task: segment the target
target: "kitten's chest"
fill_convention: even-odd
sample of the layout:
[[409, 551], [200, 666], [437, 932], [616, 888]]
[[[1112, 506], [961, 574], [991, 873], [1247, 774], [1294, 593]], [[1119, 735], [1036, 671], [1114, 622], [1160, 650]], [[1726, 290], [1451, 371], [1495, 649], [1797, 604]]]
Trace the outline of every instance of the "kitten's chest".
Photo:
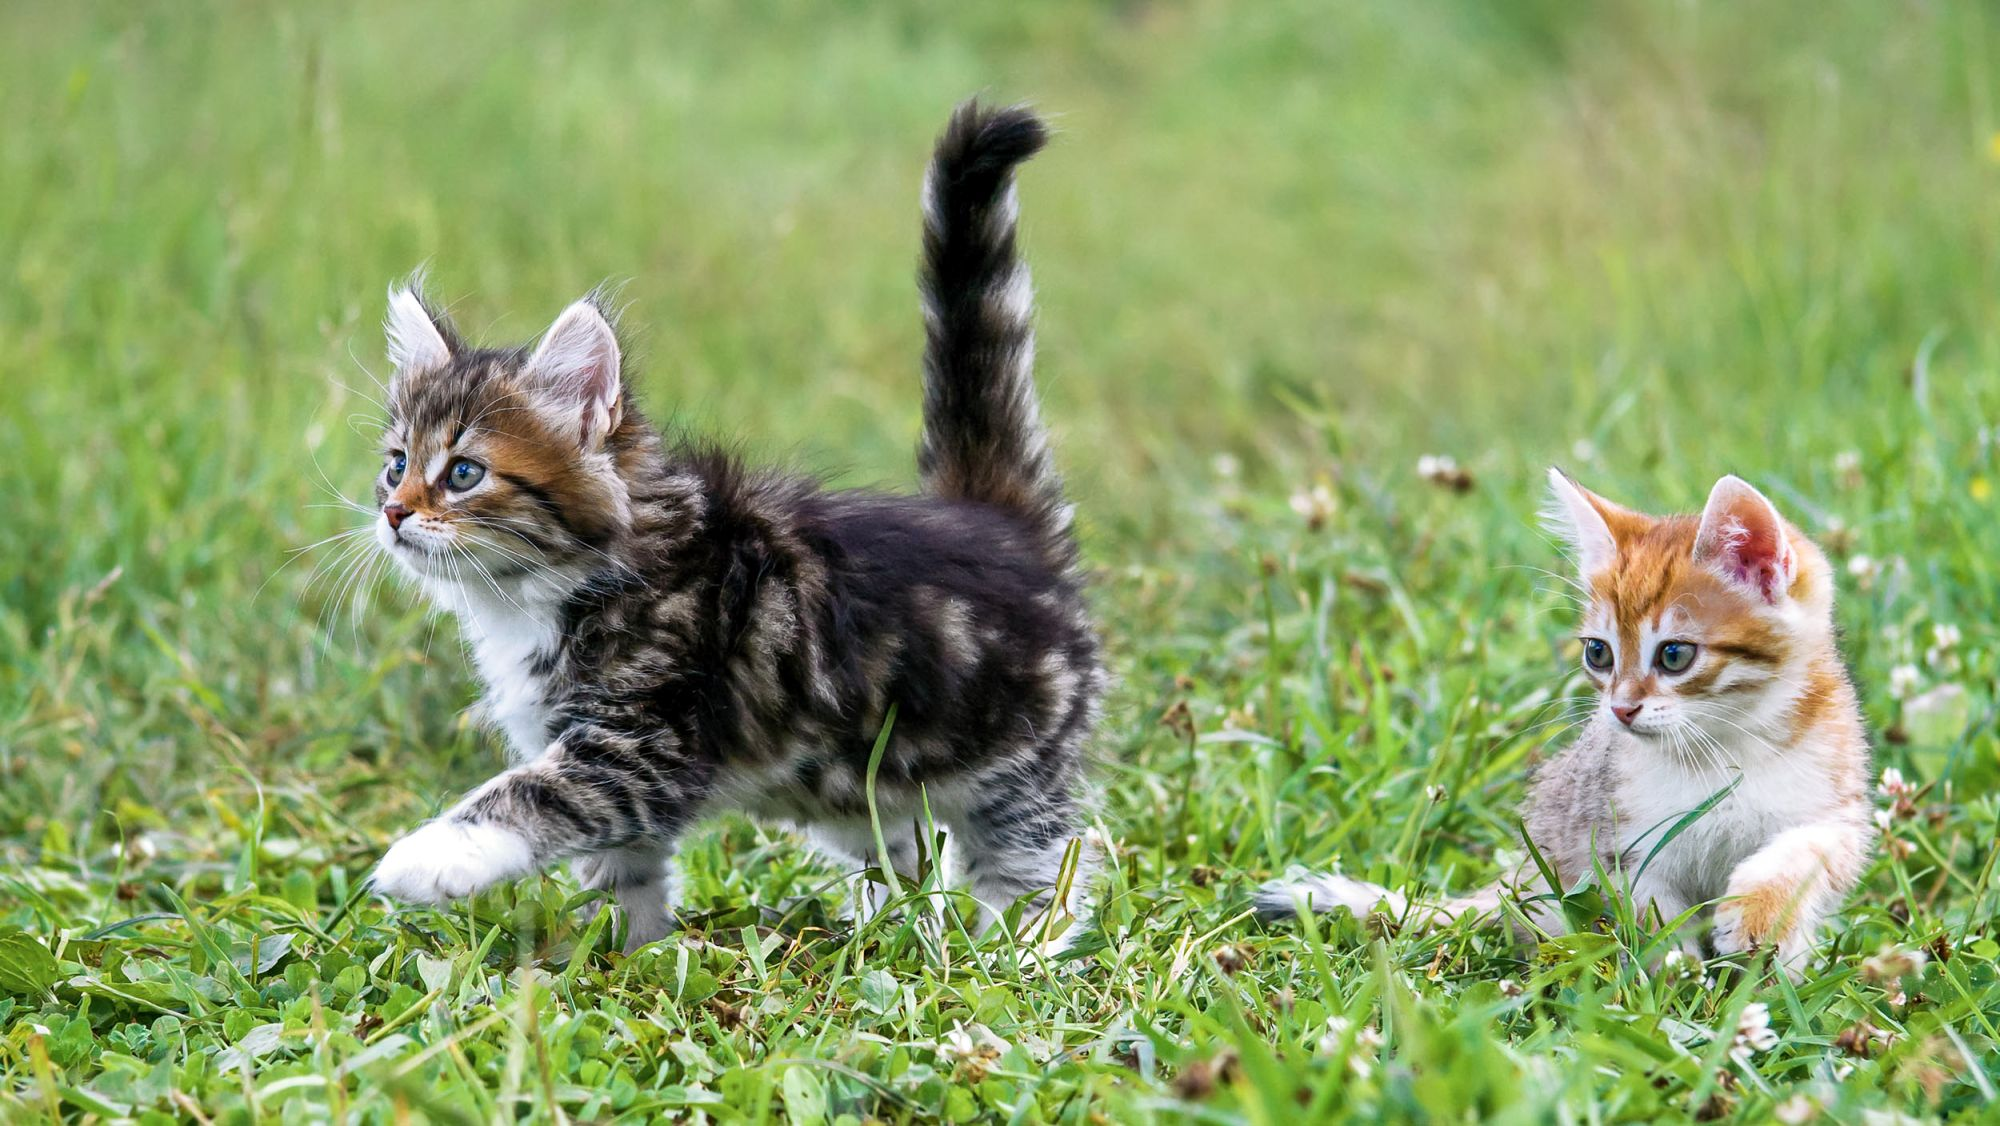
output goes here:
[[485, 688], [480, 705], [485, 718], [505, 735], [513, 758], [524, 763], [542, 755], [550, 739], [551, 708], [561, 655], [560, 629], [554, 613], [536, 614], [509, 607], [499, 612], [483, 612], [467, 622], [475, 668]]
[[[1633, 864], [1650, 861], [1649, 874], [1680, 890], [1692, 902], [1721, 896], [1734, 869], [1779, 833], [1809, 818], [1814, 789], [1810, 779], [1798, 778], [1783, 764], [1753, 761], [1741, 767], [1741, 777], [1714, 771], [1696, 772], [1661, 765], [1628, 774], [1619, 790], [1620, 841]], [[1713, 798], [1714, 805], [1675, 831], [1676, 826]]]

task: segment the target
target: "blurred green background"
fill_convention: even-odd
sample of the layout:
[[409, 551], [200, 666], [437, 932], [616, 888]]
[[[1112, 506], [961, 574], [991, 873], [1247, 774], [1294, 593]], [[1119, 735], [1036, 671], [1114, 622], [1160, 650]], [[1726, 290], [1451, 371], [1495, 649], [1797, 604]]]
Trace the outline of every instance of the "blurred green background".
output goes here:
[[[606, 279], [620, 283], [650, 410], [846, 483], [908, 483], [917, 412], [916, 187], [934, 130], [961, 96], [1032, 100], [1058, 120], [1060, 141], [1025, 174], [1025, 237], [1040, 292], [1041, 382], [1101, 561], [1161, 560], [1214, 490], [1213, 456], [1231, 454], [1258, 487], [1287, 491], [1339, 462], [1343, 476], [1402, 480], [1418, 452], [1448, 452], [1497, 485], [1494, 557], [1547, 551], [1527, 528], [1539, 467], [1555, 461], [1637, 504], [1692, 505], [1721, 471], [1743, 472], [1810, 505], [1837, 449], [1898, 456], [1896, 420], [1923, 406], [1953, 422], [1977, 422], [1994, 407], [1997, 146], [1989, 16], [1979, 5], [1311, 4], [858, 5], [832, 12], [759, 4], [540, 6], [9, 5], [0, 42], [0, 173], [0, 465], [12, 513], [0, 526], [5, 686], [19, 715], [65, 598], [124, 568], [104, 598], [227, 683], [286, 673], [324, 607], [298, 592], [311, 560], [266, 585], [288, 552], [345, 526], [326, 493], [365, 494], [385, 284], [428, 262], [434, 289], [475, 339], [528, 340], [568, 300]], [[91, 689], [128, 697], [150, 652], [89, 654]], [[1926, 402], [1907, 394], [1917, 366], [1930, 372]]]
[[[1750, 476], [1857, 576], [1841, 613], [1877, 724], [1901, 722], [1879, 685], [1943, 621], [1985, 644], [1997, 552], [1990, 484], [2000, 232], [1995, 13], [1980, 3], [1273, 3], [134, 5], [21, 1], [0, 10], [0, 729], [0, 864], [42, 874], [0, 889], [0, 920], [84, 928], [132, 913], [119, 841], [145, 829], [170, 842], [144, 879], [210, 901], [253, 885], [240, 842], [285, 837], [305, 901], [330, 910], [390, 836], [492, 767], [496, 754], [456, 717], [473, 692], [451, 630], [327, 550], [288, 558], [350, 523], [333, 499], [367, 493], [385, 285], [419, 265], [472, 338], [522, 342], [598, 282], [619, 281], [649, 411], [848, 484], [909, 484], [917, 416], [917, 187], [932, 136], [963, 96], [1030, 101], [1055, 118], [1059, 140], [1023, 174], [1023, 236], [1039, 288], [1040, 378], [1100, 575], [1099, 600], [1125, 685], [1105, 729], [1109, 821], [1138, 853], [1125, 894], [1186, 894], [1191, 932], [1228, 924], [1230, 888], [1288, 862], [1394, 843], [1398, 862], [1466, 856], [1504, 839], [1535, 705], [1559, 690], [1566, 625], [1532, 568], [1558, 566], [1532, 519], [1548, 463], [1635, 507], [1692, 507], [1723, 471]], [[1894, 753], [1982, 787], [1992, 781], [1989, 661], [1965, 660], [1973, 721]], [[774, 896], [789, 880], [740, 863], [772, 846], [740, 826], [691, 861], [716, 897]], [[1498, 743], [1454, 712], [1456, 696], [1524, 705]], [[1326, 758], [1362, 739], [1381, 773], [1325, 791]], [[1450, 454], [1470, 475], [1462, 496], [1417, 478], [1419, 454]], [[1158, 716], [1187, 699], [1207, 737], [1198, 762]], [[1467, 789], [1468, 806], [1427, 814], [1421, 787], [1441, 770]], [[1347, 812], [1408, 800], [1380, 829]]]

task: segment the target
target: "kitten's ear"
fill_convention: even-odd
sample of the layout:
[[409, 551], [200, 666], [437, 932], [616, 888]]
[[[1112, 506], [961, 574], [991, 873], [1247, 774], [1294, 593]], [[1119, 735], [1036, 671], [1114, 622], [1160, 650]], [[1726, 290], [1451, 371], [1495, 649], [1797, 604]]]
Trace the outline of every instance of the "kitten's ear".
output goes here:
[[1617, 555], [1620, 532], [1645, 518], [1600, 497], [1579, 485], [1559, 468], [1551, 467], [1548, 476], [1552, 498], [1543, 513], [1545, 523], [1568, 542], [1580, 573], [1586, 580], [1612, 562]]
[[1763, 494], [1740, 478], [1730, 474], [1717, 481], [1704, 508], [1693, 556], [1773, 604], [1790, 589], [1798, 568], [1798, 558], [1790, 544], [1785, 520]]
[[548, 329], [525, 369], [553, 393], [565, 409], [574, 409], [574, 422], [580, 445], [592, 446], [619, 425], [621, 413], [621, 352], [614, 330], [594, 294], [570, 304]]
[[439, 315], [432, 312], [420, 293], [421, 278], [390, 287], [385, 325], [388, 358], [396, 374], [442, 366], [448, 363], [456, 346], [455, 337], [448, 323]]

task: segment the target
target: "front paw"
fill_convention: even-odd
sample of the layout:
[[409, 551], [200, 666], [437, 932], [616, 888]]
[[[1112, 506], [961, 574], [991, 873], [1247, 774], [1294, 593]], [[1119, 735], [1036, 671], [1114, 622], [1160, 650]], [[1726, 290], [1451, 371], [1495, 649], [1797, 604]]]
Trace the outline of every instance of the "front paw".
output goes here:
[[438, 905], [474, 894], [497, 883], [527, 875], [535, 869], [533, 851], [523, 836], [501, 826], [439, 819], [427, 823], [395, 843], [380, 861], [370, 881], [375, 889], [392, 898], [409, 903]]
[[1716, 906], [1712, 943], [1717, 954], [1727, 956], [1749, 952], [1758, 946], [1759, 938], [1751, 929], [1750, 920], [1746, 919], [1744, 905], [1740, 899], [1727, 899]]
[[1725, 900], [1717, 906], [1712, 942], [1717, 955], [1726, 956], [1774, 948], [1774, 962], [1784, 972], [1796, 982], [1810, 956], [1812, 935], [1809, 928], [1796, 925], [1788, 910], [1781, 912], [1775, 909], [1771, 892], [1761, 895], [1754, 892]]

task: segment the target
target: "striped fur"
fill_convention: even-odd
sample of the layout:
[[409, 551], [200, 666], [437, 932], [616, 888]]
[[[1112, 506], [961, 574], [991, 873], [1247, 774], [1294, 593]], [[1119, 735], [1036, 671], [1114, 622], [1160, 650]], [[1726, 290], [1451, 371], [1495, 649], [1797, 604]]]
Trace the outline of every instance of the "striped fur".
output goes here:
[[941, 497], [987, 503], [1021, 514], [1065, 567], [1075, 561], [1069, 511], [1041, 423], [1033, 379], [1032, 287], [1028, 267], [1016, 255], [1017, 202], [1014, 168], [1044, 147], [1048, 133], [1038, 117], [1019, 107], [990, 110], [968, 101], [957, 110], [940, 138], [923, 186], [924, 256], [920, 280], [926, 328], [924, 426], [917, 462], [928, 492]]
[[[917, 823], [926, 808], [953, 837], [970, 890], [992, 917], [1025, 900], [1022, 919], [1060, 925], [1079, 908], [1092, 857], [1082, 845], [1085, 746], [1106, 680], [1079, 579], [1063, 496], [1034, 407], [1025, 269], [1014, 254], [1011, 168], [1042, 143], [1042, 125], [1023, 110], [986, 111], [968, 103], [951, 118], [927, 184], [925, 292], [928, 312], [921, 495], [827, 491], [809, 479], [749, 467], [711, 447], [663, 439], [628, 394], [609, 314], [593, 297], [570, 306], [536, 350], [471, 348], [413, 291], [392, 298], [390, 336], [398, 367], [378, 489], [378, 539], [435, 600], [458, 615], [485, 687], [489, 719], [506, 734], [517, 764], [393, 847], [376, 869], [375, 886], [394, 897], [433, 904], [571, 857], [583, 882], [615, 892], [634, 945], [667, 932], [672, 910], [667, 868], [677, 839], [699, 820], [728, 809], [803, 826], [857, 869], [874, 863], [866, 780], [871, 749], [892, 705], [897, 715], [876, 786], [890, 864], [906, 868], [917, 856]], [[461, 460], [484, 468], [476, 485], [459, 490], [450, 479]]]
[[[1708, 947], [1722, 954], [1769, 947], [1789, 972], [1802, 966], [1820, 926], [1857, 882], [1872, 845], [1868, 744], [1853, 689], [1835, 646], [1832, 571], [1821, 552], [1756, 490], [1734, 476], [1718, 481], [1702, 514], [1654, 518], [1610, 503], [1552, 470], [1552, 522], [1570, 542], [1578, 562], [1585, 672], [1598, 692], [1598, 704], [1577, 741], [1536, 772], [1523, 812], [1528, 835], [1568, 888], [1588, 878], [1599, 863], [1626, 882], [1638, 911], [1663, 923], [1697, 907], [1699, 924], [1675, 937], [1693, 951], [1707, 929]], [[1495, 911], [1503, 886], [1531, 896], [1546, 890], [1530, 867], [1472, 897], [1413, 903], [1397, 892], [1336, 875], [1295, 874], [1264, 886], [1257, 903], [1266, 914], [1283, 915], [1299, 909], [1368, 911], [1380, 902], [1423, 925]], [[1667, 827], [1727, 788], [1727, 796], [1658, 851]], [[1546, 904], [1529, 904], [1529, 917], [1551, 929], [1563, 922]], [[1669, 645], [1694, 646], [1686, 667], [1670, 668]]]

